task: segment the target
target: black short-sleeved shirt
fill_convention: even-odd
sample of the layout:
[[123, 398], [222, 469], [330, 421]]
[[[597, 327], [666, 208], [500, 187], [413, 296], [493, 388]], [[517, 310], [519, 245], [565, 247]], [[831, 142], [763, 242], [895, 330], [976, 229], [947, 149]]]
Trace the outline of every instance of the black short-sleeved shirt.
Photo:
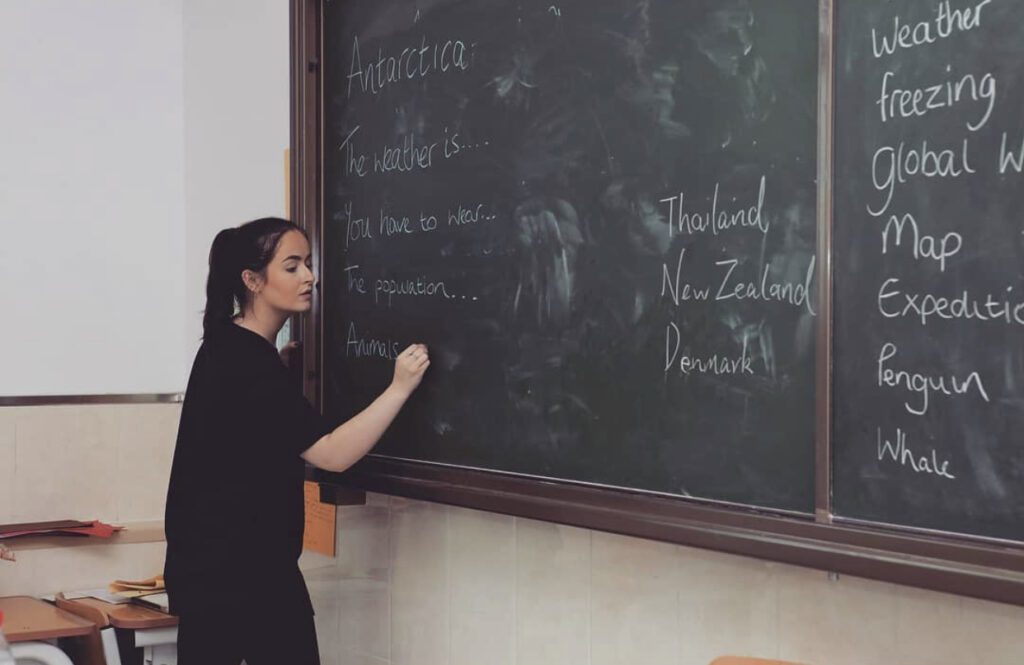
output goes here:
[[309, 606], [309, 600], [296, 563], [302, 547], [304, 462], [299, 455], [329, 431], [326, 422], [294, 386], [273, 345], [255, 333], [230, 322], [208, 332], [196, 356], [189, 380], [181, 415], [167, 499], [165, 523], [167, 542], [165, 576], [173, 612], [179, 615], [275, 597]]

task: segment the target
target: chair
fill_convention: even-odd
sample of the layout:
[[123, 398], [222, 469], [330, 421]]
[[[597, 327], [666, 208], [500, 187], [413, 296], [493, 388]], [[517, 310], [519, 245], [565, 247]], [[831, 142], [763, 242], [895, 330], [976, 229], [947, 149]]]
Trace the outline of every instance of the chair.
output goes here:
[[[108, 618], [101, 610], [66, 598], [63, 593], [58, 593], [55, 598], [56, 606], [60, 609], [92, 622], [97, 628], [97, 632], [82, 638], [73, 648], [73, 659], [75, 663], [90, 663], [110, 665], [122, 665], [115, 631]], [[102, 653], [102, 660], [97, 656]]]
[[16, 665], [74, 665], [67, 655], [57, 647], [47, 643], [34, 641], [11, 644], [11, 652], [15, 660]]
[[95, 624], [37, 599], [24, 596], [0, 597], [0, 608], [5, 614], [4, 630], [11, 647], [11, 651], [18, 665], [72, 665], [76, 662], [80, 665], [103, 665], [102, 652], [83, 653], [81, 660], [73, 661], [59, 648], [47, 642], [67, 638], [84, 638], [87, 642], [90, 636], [98, 636], [98, 630]]
[[[94, 598], [87, 597], [71, 600], [61, 598], [62, 602], [87, 608], [92, 612], [99, 612], [102, 616], [102, 620], [111, 626], [111, 631], [118, 631], [118, 643], [111, 636], [109, 650], [116, 651], [119, 643], [122, 649], [142, 649], [144, 662], [154, 665], [167, 665], [176, 662], [176, 644], [178, 617], [133, 603], [113, 604]], [[108, 665], [115, 665], [122, 661], [117, 653], [118, 661], [108, 655]]]

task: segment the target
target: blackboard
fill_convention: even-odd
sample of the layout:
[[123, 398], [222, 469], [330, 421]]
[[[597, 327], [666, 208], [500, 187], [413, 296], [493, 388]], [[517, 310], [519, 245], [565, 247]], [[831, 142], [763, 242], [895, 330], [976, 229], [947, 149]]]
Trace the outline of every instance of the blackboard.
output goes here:
[[805, 0], [583, 0], [571, 2], [335, 0], [323, 4], [323, 401], [326, 414], [339, 421], [362, 408], [389, 382], [392, 357], [411, 341], [424, 341], [433, 350], [431, 373], [375, 451], [377, 455], [808, 513], [814, 509], [815, 331], [817, 317], [816, 196], [818, 6]]
[[1024, 179], [1020, 174], [1024, 159], [1024, 3], [981, 0], [941, 2], [861, 0], [838, 2], [836, 26], [834, 256], [834, 504], [837, 515], [874, 522], [1024, 541], [1024, 245]]

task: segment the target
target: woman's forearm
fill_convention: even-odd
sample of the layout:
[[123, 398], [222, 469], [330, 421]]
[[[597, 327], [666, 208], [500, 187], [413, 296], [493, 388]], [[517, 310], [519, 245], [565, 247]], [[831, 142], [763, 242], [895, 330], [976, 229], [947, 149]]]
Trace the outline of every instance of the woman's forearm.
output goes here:
[[322, 469], [337, 472], [346, 470], [358, 461], [370, 451], [390, 425], [409, 397], [409, 393], [392, 384], [365, 409], [323, 437], [303, 454], [303, 458], [308, 462]]

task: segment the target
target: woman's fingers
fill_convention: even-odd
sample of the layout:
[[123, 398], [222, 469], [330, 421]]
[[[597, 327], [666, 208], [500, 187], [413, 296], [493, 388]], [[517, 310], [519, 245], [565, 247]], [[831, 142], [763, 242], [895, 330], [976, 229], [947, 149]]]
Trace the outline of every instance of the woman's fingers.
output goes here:
[[428, 351], [426, 346], [422, 344], [412, 344], [405, 349], [399, 356], [416, 358], [421, 355], [426, 355]]
[[421, 373], [425, 368], [425, 364], [429, 364], [429, 353], [427, 347], [422, 344], [412, 344], [398, 356], [398, 363], [412, 372]]
[[397, 356], [395, 363], [393, 384], [399, 387], [408, 395], [418, 386], [426, 370], [430, 364], [428, 349], [424, 344], [411, 344]]

